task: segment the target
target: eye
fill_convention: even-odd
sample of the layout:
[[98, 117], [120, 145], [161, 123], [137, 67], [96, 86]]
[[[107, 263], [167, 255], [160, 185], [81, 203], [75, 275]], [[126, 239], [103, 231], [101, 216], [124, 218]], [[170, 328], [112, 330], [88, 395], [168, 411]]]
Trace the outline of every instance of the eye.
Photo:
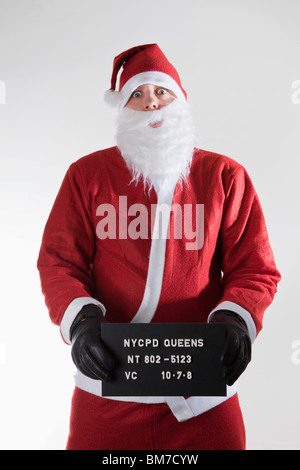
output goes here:
[[162, 88], [160, 88], [156, 91], [158, 95], [163, 95], [167, 93], [167, 90]]
[[135, 98], [139, 98], [140, 97], [142, 93], [140, 91], [136, 91], [132, 93], [132, 97]]

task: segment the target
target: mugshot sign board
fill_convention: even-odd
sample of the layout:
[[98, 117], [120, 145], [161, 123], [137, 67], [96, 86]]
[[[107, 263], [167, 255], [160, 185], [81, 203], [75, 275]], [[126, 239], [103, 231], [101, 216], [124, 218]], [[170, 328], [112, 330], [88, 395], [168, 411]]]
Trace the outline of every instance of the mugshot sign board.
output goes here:
[[116, 359], [117, 365], [112, 381], [102, 383], [102, 392], [103, 396], [208, 396], [226, 396], [226, 385], [222, 374], [221, 355], [223, 351], [225, 342], [225, 324], [159, 324], [103, 323], [101, 327], [102, 338]]

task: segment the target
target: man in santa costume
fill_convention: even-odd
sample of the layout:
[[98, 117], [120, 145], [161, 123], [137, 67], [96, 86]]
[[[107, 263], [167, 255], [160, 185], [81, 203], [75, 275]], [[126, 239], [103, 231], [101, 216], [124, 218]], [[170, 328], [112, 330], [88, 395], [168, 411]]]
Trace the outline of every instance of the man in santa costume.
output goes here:
[[[67, 449], [127, 450], [136, 449], [155, 450], [245, 449], [245, 429], [237, 395], [237, 380], [251, 359], [251, 345], [262, 327], [263, 313], [273, 300], [280, 277], [269, 243], [263, 213], [255, 190], [245, 169], [235, 161], [225, 156], [194, 148], [194, 128], [186, 93], [182, 87], [179, 75], [156, 44], [138, 46], [121, 53], [114, 60], [111, 89], [106, 92], [105, 99], [118, 109], [116, 146], [87, 155], [69, 166], [45, 227], [38, 262], [42, 288], [52, 321], [59, 326], [64, 341], [71, 345], [71, 355], [77, 367]], [[101, 340], [101, 323], [224, 323], [226, 325], [226, 346], [222, 358], [228, 394], [225, 397], [129, 397], [102, 398], [102, 382], [110, 379], [116, 365], [108, 345]], [[183, 207], [192, 208], [186, 226], [192, 221], [194, 239], [183, 229], [179, 237], [177, 216]], [[138, 207], [147, 209], [147, 215], [139, 219], [139, 230], [128, 230]], [[196, 227], [204, 235], [198, 238], [195, 230], [196, 208], [203, 207], [201, 222]], [[168, 207], [164, 213], [167, 223], [161, 224], [159, 207]], [[113, 208], [115, 219], [108, 218], [108, 211]]]

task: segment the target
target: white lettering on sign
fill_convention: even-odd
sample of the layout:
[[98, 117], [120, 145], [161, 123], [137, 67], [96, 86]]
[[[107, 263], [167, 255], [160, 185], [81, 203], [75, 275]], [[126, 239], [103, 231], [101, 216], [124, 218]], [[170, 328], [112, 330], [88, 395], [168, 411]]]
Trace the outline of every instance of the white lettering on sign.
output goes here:
[[128, 339], [124, 339], [124, 347], [158, 347], [159, 345], [159, 340], [154, 338], [155, 339], [148, 339], [150, 338], [142, 339], [143, 338], [136, 339], [130, 338]]
[[[165, 338], [163, 344], [166, 347], [185, 347], [189, 348], [194, 347], [204, 347], [204, 340], [201, 338]], [[123, 343], [124, 347], [142, 347], [140, 348], [149, 347], [158, 347], [160, 343], [158, 339], [154, 338], [154, 339], [147, 338], [145, 339], [141, 338], [137, 339], [131, 338], [125, 338]]]
[[140, 361], [140, 355], [128, 355], [127, 358], [128, 363], [139, 363]]
[[129, 379], [136, 380], [138, 377], [138, 373], [135, 371], [125, 371], [125, 376], [127, 380], [131, 380]]
[[195, 339], [183, 338], [177, 338], [167, 339], [167, 337], [164, 341], [164, 346], [167, 347], [189, 347], [187, 348], [194, 347], [203, 347], [204, 343], [203, 339], [199, 338]]

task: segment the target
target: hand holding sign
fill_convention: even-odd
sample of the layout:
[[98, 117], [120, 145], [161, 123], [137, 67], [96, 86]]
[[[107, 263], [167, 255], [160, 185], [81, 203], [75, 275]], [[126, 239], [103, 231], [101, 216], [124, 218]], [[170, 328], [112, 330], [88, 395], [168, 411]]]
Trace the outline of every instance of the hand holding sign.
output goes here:
[[104, 323], [101, 327], [101, 336], [104, 342], [109, 345], [111, 351], [118, 362], [118, 366], [111, 381], [102, 383], [103, 396], [185, 396], [189, 395], [208, 396], [226, 396], [226, 386], [223, 376], [221, 357], [225, 342], [225, 326], [220, 324], [215, 325], [205, 324], [116, 324]]
[[102, 324], [106, 321], [101, 310], [98, 306], [91, 304], [84, 306], [76, 317], [71, 327], [70, 334], [71, 342], [72, 346], [71, 353], [73, 361], [78, 369], [85, 375], [95, 380], [110, 380], [112, 372], [116, 368], [116, 363], [113, 356], [106, 345], [101, 338], [101, 330]]

